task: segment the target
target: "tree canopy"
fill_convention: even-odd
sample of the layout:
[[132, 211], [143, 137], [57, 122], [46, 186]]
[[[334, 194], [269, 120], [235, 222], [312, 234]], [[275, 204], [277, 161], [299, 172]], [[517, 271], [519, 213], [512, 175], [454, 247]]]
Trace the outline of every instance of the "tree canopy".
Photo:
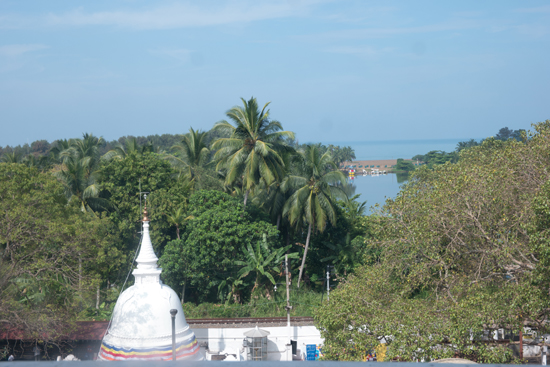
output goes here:
[[187, 228], [181, 239], [169, 242], [160, 260], [163, 268], [167, 270], [166, 283], [178, 289], [185, 285], [196, 301], [204, 301], [211, 297], [216, 297], [219, 284], [234, 272], [236, 274], [235, 260], [244, 260], [243, 251], [265, 238], [272, 246], [277, 243], [277, 229], [271, 224], [261, 220], [255, 220], [247, 213], [243, 213], [243, 205], [240, 200], [222, 192], [216, 191], [199, 191], [190, 196], [189, 201], [190, 213], [194, 218], [187, 223]]
[[413, 361], [459, 356], [487, 363], [510, 362], [512, 354], [500, 346], [487, 344], [489, 331], [503, 327], [517, 333], [525, 323], [543, 332], [549, 328], [546, 324], [550, 302], [548, 281], [546, 224], [548, 217], [548, 184], [550, 176], [546, 168], [550, 163], [550, 120], [535, 125], [535, 130], [526, 141], [487, 139], [479, 146], [463, 150], [458, 162], [419, 168], [395, 199], [389, 199], [382, 214], [386, 217], [378, 239], [366, 241], [366, 246], [381, 249], [378, 262], [364, 266], [331, 296], [331, 302], [318, 310], [317, 318], [324, 333], [329, 358], [360, 359], [349, 346], [349, 341], [374, 348], [383, 340], [387, 346], [387, 357]]
[[70, 328], [70, 320], [74, 320], [80, 304], [88, 302], [100, 279], [124, 260], [124, 256], [113, 244], [112, 227], [108, 219], [99, 219], [92, 215], [81, 212], [78, 204], [68, 206], [63, 187], [53, 176], [22, 165], [0, 163], [0, 198], [2, 209], [2, 225], [0, 229], [0, 318], [6, 327], [22, 328], [33, 337], [54, 340], [64, 335]]
[[218, 161], [217, 169], [226, 169], [226, 184], [233, 184], [238, 178], [242, 178], [242, 188], [245, 193], [244, 203], [245, 207], [249, 192], [261, 181], [267, 185], [275, 181], [281, 181], [283, 177], [283, 169], [284, 163], [281, 156], [282, 151], [291, 149], [285, 144], [284, 138], [294, 138], [294, 133], [287, 131], [282, 131], [282, 126], [280, 122], [270, 119], [267, 102], [260, 111], [256, 98], [252, 98], [248, 101], [242, 99], [243, 107], [237, 106], [228, 111], [227, 115], [234, 125], [226, 121], [219, 121], [214, 127], [224, 136], [216, 140], [212, 148], [217, 150], [215, 157]]

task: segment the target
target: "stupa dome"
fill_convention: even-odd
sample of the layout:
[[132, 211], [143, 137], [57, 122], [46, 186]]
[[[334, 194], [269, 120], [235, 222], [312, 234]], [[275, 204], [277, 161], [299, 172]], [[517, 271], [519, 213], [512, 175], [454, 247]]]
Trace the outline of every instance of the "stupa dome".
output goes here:
[[172, 324], [170, 310], [176, 309], [177, 313], [175, 317], [176, 353], [176, 359], [201, 360], [202, 356], [199, 352], [199, 347], [194, 334], [187, 323], [178, 295], [160, 280], [160, 275], [162, 271], [157, 264], [158, 259], [155, 254], [152, 245], [149, 232], [149, 221], [146, 207], [143, 222], [142, 244], [137, 260], [137, 267], [133, 272], [135, 279], [135, 284], [124, 291], [119, 297], [115, 306], [108, 330], [102, 342], [98, 358], [105, 360], [172, 360]]

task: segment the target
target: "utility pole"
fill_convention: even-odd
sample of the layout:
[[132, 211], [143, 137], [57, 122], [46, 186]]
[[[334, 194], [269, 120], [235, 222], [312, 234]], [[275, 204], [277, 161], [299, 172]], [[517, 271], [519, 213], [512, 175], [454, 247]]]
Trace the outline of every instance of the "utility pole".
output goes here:
[[330, 283], [330, 270], [331, 266], [329, 265], [327, 265], [326, 279], [327, 289], [327, 303], [329, 300], [330, 286], [329, 281]]
[[288, 254], [285, 254], [285, 266], [286, 282], [287, 302], [286, 311], [287, 309], [287, 322], [289, 341], [291, 337], [290, 322], [290, 311], [292, 308], [292, 306], [290, 306], [289, 297], [290, 299], [290, 284], [289, 280], [288, 261]]
[[330, 268], [331, 268], [335, 267], [331, 265], [327, 265], [327, 302], [329, 301], [330, 289]]
[[[286, 309], [287, 311], [287, 319], [288, 339], [288, 343], [287, 347], [291, 349], [292, 349], [292, 338], [291, 334], [290, 315], [290, 311], [292, 308], [289, 301], [290, 295], [290, 283], [289, 279], [288, 260], [288, 254], [285, 254], [285, 267], [286, 281], [287, 303]], [[290, 351], [290, 354], [287, 350], [288, 357], [287, 355], [287, 360], [291, 361], [292, 359], [292, 351]]]

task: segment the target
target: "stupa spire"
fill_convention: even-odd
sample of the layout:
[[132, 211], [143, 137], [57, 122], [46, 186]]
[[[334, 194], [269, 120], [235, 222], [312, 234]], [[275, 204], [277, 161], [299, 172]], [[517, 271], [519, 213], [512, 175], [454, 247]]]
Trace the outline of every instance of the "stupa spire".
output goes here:
[[142, 240], [139, 254], [136, 260], [137, 264], [137, 268], [132, 272], [135, 277], [135, 284], [154, 283], [160, 283], [160, 275], [162, 271], [157, 264], [158, 259], [154, 251], [151, 240], [149, 230], [149, 214], [147, 210], [147, 204], [146, 202], [143, 213], [142, 228]]

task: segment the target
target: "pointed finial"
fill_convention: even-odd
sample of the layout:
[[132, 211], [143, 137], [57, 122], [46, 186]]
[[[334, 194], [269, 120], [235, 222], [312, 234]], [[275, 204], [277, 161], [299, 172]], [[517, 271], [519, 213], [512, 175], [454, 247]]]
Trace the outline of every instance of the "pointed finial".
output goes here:
[[147, 210], [147, 209], [146, 205], [144, 208], [143, 215], [143, 220], [141, 221], [145, 222], [149, 222], [150, 221], [148, 215], [149, 214]]
[[147, 205], [147, 194], [144, 194], [145, 203], [144, 208], [143, 215], [143, 222], [148, 222], [150, 221], [148, 216]]

